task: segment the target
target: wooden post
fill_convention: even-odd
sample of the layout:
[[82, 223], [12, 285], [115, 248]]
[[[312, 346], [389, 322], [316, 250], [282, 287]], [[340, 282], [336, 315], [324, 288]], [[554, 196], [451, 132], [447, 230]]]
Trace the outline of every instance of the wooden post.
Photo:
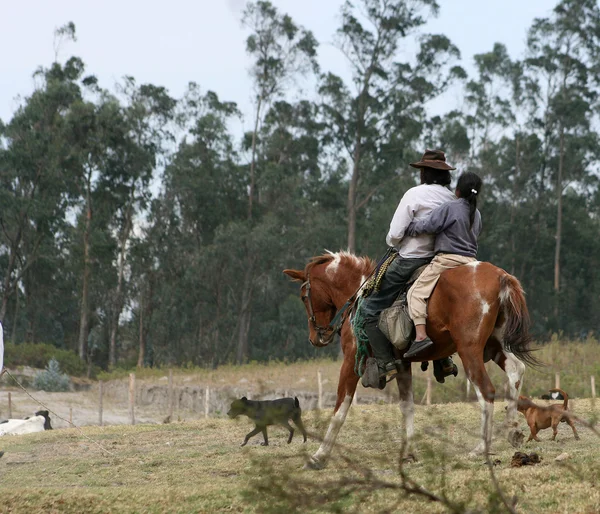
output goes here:
[[204, 412], [205, 418], [209, 418], [209, 402], [210, 390], [208, 385], [207, 384], [205, 391]]
[[595, 378], [596, 377], [592, 376], [590, 377], [591, 389], [592, 399], [595, 399], [596, 395]]
[[172, 418], [173, 414], [173, 370], [169, 368], [168, 383], [168, 414], [169, 418]]
[[322, 409], [323, 408], [322, 399], [322, 375], [321, 370], [318, 370], [317, 379], [318, 377], [318, 409]]
[[131, 424], [135, 426], [135, 415], [134, 411], [135, 397], [135, 374], [130, 372], [129, 377], [129, 411]]
[[555, 374], [555, 387], [556, 389], [560, 388], [560, 374], [561, 373], [557, 372]]
[[12, 400], [11, 393], [9, 390], [8, 395], [8, 418], [11, 419], [12, 419]]
[[426, 399], [426, 405], [431, 405], [431, 398], [432, 380], [430, 374], [427, 375], [427, 380]]
[[69, 410], [69, 423], [71, 427], [73, 425], [72, 416], [72, 408], [70, 405]]
[[103, 423], [103, 382], [101, 379], [99, 382], [99, 426], [104, 426]]

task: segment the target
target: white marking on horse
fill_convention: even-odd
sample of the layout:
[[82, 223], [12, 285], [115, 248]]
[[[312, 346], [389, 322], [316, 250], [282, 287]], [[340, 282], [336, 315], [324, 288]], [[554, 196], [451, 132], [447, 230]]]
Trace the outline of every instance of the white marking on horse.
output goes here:
[[480, 261], [473, 261], [468, 263], [467, 262], [466, 266], [471, 266], [469, 267], [477, 268], [477, 267], [480, 263]]
[[334, 258], [333, 259], [331, 263], [326, 267], [326, 273], [331, 276], [335, 275], [338, 269], [341, 259], [341, 258], [340, 254], [332, 254]]
[[346, 396], [340, 407], [336, 413], [332, 418], [326, 434], [318, 450], [311, 458], [313, 463], [319, 465], [324, 465], [330, 455], [336, 440], [338, 434], [344, 422], [350, 407], [352, 400], [352, 396], [346, 395]]
[[480, 405], [482, 410], [482, 416], [481, 420], [482, 424], [481, 429], [481, 439], [478, 445], [470, 452], [469, 456], [474, 456], [482, 454], [489, 450], [491, 446], [492, 431], [494, 404], [485, 400], [480, 390], [476, 384], [472, 382]]
[[517, 422], [517, 403], [523, 382], [523, 377], [525, 370], [525, 365], [513, 354], [504, 350], [503, 353], [506, 359], [505, 366], [505, 371], [508, 377], [509, 385], [507, 392], [507, 414], [506, 418], [507, 424], [510, 426]]
[[482, 314], [483, 314], [482, 318], [483, 320], [483, 316], [485, 316], [488, 313], [490, 309], [490, 305], [484, 300], [483, 299], [481, 300]]

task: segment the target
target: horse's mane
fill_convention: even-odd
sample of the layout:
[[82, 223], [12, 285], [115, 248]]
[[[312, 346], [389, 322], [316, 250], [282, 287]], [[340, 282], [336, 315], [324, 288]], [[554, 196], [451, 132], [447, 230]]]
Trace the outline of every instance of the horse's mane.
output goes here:
[[348, 251], [335, 252], [325, 251], [327, 252], [319, 256], [315, 256], [311, 258], [305, 268], [305, 273], [308, 273], [314, 267], [318, 265], [332, 263], [335, 259], [339, 259], [340, 263], [348, 263], [353, 267], [359, 268], [361, 272], [370, 272], [374, 266], [374, 262], [368, 257], [359, 257]]

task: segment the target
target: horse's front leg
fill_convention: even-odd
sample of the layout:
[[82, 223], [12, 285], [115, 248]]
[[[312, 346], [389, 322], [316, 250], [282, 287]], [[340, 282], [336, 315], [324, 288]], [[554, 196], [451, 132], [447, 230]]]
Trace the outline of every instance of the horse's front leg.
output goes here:
[[414, 459], [415, 457], [410, 451], [410, 444], [414, 434], [414, 400], [412, 382], [412, 376], [411, 363], [402, 361], [396, 378], [399, 394], [399, 404], [403, 416], [405, 451], [405, 457], [410, 457]]
[[325, 466], [330, 456], [338, 434], [344, 422], [350, 407], [358, 382], [358, 377], [354, 371], [354, 355], [350, 356], [346, 355], [340, 371], [337, 394], [337, 401], [334, 410], [334, 414], [331, 420], [326, 434], [319, 448], [315, 454], [311, 456], [305, 466], [305, 469], [323, 469]]

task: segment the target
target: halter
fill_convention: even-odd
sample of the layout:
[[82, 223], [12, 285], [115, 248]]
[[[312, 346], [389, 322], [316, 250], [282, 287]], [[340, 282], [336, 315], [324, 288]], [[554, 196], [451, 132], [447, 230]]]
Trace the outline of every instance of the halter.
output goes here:
[[[307, 280], [300, 286], [305, 288], [305, 292], [301, 298], [307, 300], [309, 319], [320, 340], [324, 346], [328, 345], [333, 339], [333, 337], [336, 333], [340, 333], [342, 327], [349, 314], [349, 308], [355, 301], [356, 294], [349, 299], [335, 315], [329, 324], [325, 327], [321, 326], [317, 324], [310, 293], [311, 289], [309, 273], [306, 274]], [[329, 333], [329, 334], [325, 339], [324, 335]]]

